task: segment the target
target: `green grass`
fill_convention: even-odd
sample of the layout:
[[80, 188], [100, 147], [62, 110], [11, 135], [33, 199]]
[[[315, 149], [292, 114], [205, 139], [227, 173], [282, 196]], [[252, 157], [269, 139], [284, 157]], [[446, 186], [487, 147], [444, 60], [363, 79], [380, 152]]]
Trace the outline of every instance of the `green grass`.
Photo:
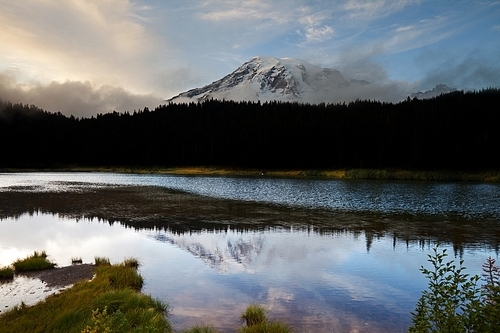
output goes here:
[[109, 258], [105, 257], [101, 257], [97, 256], [94, 259], [96, 267], [97, 266], [110, 266], [111, 264]]
[[0, 280], [2, 280], [13, 279], [14, 275], [14, 271], [12, 268], [8, 267], [3, 267], [5, 268], [0, 268]]
[[136, 269], [140, 266], [140, 262], [135, 258], [126, 258], [123, 262], [123, 264], [124, 266]]
[[246, 326], [243, 326], [238, 329], [238, 332], [243, 333], [291, 333], [292, 329], [286, 324], [282, 323], [278, 321], [269, 321], [266, 314], [266, 310], [260, 305], [252, 304], [241, 314], [240, 318], [245, 322]]
[[43, 252], [34, 251], [33, 255], [31, 255], [24, 259], [19, 259], [15, 261], [12, 265], [13, 265], [16, 272], [23, 272], [36, 271], [55, 268], [56, 264], [52, 262], [47, 259], [47, 255], [44, 250]]
[[261, 306], [255, 304], [248, 306], [244, 313], [241, 314], [240, 319], [245, 322], [246, 325], [250, 327], [251, 326], [262, 323], [266, 321], [267, 321], [266, 313], [265, 309]]
[[0, 325], [2, 333], [31, 332], [35, 333], [48, 332], [65, 332], [70, 333], [97, 332], [172, 332], [171, 325], [165, 316], [168, 312], [168, 306], [159, 301], [138, 292], [144, 280], [136, 270], [121, 263], [120, 265], [102, 265], [97, 267], [95, 279], [88, 281], [83, 281], [60, 293], [50, 296], [44, 301], [34, 306], [28, 307], [21, 305], [0, 315]]

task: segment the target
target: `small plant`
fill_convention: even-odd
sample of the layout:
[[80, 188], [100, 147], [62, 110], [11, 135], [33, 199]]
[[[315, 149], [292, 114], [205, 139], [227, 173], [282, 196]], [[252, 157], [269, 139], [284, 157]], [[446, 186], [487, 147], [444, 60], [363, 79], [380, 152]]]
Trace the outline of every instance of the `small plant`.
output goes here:
[[3, 267], [5, 268], [0, 268], [0, 280], [4, 280], [13, 279], [14, 275], [14, 271], [12, 268], [8, 267]]
[[109, 258], [105, 257], [99, 257], [97, 256], [93, 259], [95, 259], [95, 265], [98, 266], [110, 266], [111, 264]]
[[21, 272], [36, 271], [55, 268], [56, 264], [52, 262], [47, 259], [47, 255], [45, 251], [40, 252], [34, 251], [33, 255], [29, 256], [24, 259], [15, 261], [13, 264], [14, 268], [17, 272]]
[[492, 332], [500, 326], [500, 311], [498, 307], [500, 300], [500, 275], [493, 259], [489, 258], [483, 266], [483, 277], [486, 283], [482, 287], [478, 286], [478, 281], [482, 278], [478, 275], [470, 276], [464, 273], [463, 259], [459, 261], [459, 267], [453, 261], [443, 262], [447, 255], [446, 249], [440, 252], [436, 246], [433, 254], [428, 256], [433, 268], [429, 270], [423, 267], [419, 268], [429, 281], [428, 290], [423, 291], [415, 310], [412, 314], [413, 325], [409, 328], [409, 332]]

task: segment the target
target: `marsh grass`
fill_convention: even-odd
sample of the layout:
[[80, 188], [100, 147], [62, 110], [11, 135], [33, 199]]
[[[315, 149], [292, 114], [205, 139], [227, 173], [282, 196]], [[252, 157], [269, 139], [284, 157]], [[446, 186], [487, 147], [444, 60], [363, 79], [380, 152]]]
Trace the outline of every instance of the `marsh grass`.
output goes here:
[[269, 321], [266, 314], [266, 310], [260, 305], [252, 304], [241, 314], [240, 319], [246, 323], [246, 326], [240, 327], [237, 332], [244, 333], [291, 333], [292, 329], [287, 324], [277, 321]]
[[101, 257], [97, 256], [94, 259], [95, 265], [98, 266], [110, 266], [111, 264], [109, 258], [105, 257]]
[[56, 264], [48, 260], [47, 255], [45, 251], [39, 252], [35, 250], [33, 254], [24, 259], [18, 259], [12, 264], [16, 272], [23, 272], [36, 271], [55, 268]]
[[3, 267], [5, 268], [0, 268], [0, 280], [6, 280], [13, 279], [14, 275], [14, 271], [12, 268], [8, 267]]
[[79, 282], [61, 293], [49, 296], [46, 300], [30, 307], [18, 306], [0, 315], [0, 332], [7, 333], [30, 332], [34, 333], [49, 332], [65, 332], [69, 333], [92, 332], [116, 332], [172, 332], [171, 325], [165, 316], [169, 309], [167, 305], [146, 295], [137, 292], [142, 285], [143, 279], [134, 268], [121, 265], [102, 265], [96, 268], [96, 275], [93, 280]]
[[241, 314], [240, 319], [245, 322], [246, 325], [250, 327], [251, 326], [267, 321], [266, 311], [263, 307], [259, 305], [255, 304], [251, 305]]
[[123, 264], [124, 266], [136, 269], [140, 266], [140, 262], [135, 258], [126, 258], [123, 262]]

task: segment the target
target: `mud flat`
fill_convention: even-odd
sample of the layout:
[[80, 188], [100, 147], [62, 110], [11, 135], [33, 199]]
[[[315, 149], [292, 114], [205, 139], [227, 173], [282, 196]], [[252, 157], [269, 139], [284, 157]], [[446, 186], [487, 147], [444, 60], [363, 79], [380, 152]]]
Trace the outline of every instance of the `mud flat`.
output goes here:
[[43, 300], [48, 296], [59, 292], [71, 286], [75, 283], [82, 280], [88, 280], [92, 279], [95, 273], [95, 266], [91, 264], [81, 264], [41, 271], [21, 274], [17, 274], [13, 280], [0, 282], [0, 314], [23, 302], [27, 305], [32, 305]]

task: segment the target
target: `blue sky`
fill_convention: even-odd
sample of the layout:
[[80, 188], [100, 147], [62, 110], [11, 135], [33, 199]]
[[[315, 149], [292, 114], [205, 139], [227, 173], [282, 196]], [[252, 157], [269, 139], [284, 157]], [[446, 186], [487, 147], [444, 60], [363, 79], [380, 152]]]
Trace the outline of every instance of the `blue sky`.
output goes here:
[[33, 103], [49, 110], [79, 115], [116, 110], [121, 111], [154, 105], [180, 92], [210, 83], [229, 73], [254, 56], [294, 57], [322, 66], [338, 69], [346, 78], [365, 79], [380, 89], [380, 99], [387, 99], [386, 91], [396, 89], [402, 94], [431, 89], [440, 82], [459, 89], [477, 89], [500, 85], [500, 1], [396, 0], [241, 0], [36, 0], [22, 1], [0, 0], [0, 98], [25, 103]]

